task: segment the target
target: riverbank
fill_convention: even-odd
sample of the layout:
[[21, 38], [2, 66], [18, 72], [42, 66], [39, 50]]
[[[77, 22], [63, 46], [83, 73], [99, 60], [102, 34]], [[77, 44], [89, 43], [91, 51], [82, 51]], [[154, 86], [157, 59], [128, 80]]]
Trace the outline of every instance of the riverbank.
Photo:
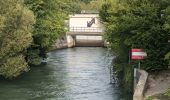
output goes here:
[[146, 91], [144, 95], [145, 95], [146, 100], [170, 100], [170, 98], [167, 97], [169, 96], [164, 95], [167, 91], [167, 90], [170, 86], [170, 69], [168, 70], [166, 70], [158, 72], [151, 73], [149, 74], [147, 86]]

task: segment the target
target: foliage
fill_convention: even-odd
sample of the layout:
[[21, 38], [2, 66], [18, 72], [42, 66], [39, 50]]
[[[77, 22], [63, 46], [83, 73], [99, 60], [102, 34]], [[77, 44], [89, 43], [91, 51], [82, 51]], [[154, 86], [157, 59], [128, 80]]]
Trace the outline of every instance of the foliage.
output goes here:
[[[148, 71], [152, 71], [164, 69], [168, 68], [168, 60], [170, 59], [164, 59], [165, 55], [169, 52], [170, 48], [169, 43], [168, 45], [168, 40], [170, 37], [170, 23], [169, 19], [170, 13], [170, 1], [168, 0], [114, 0], [106, 0], [106, 1], [102, 6], [101, 10], [100, 11], [100, 15], [102, 20], [105, 24], [106, 28], [106, 38], [111, 44], [112, 49], [116, 52], [117, 57], [115, 62], [115, 66], [116, 70], [121, 70], [120, 72], [125, 70], [125, 68], [125, 67], [130, 65], [129, 69], [130, 69], [137, 66], [136, 61], [133, 61], [129, 62], [128, 57], [130, 53], [129, 53], [131, 48], [139, 48], [143, 49], [147, 52], [148, 56], [146, 60], [142, 61], [141, 60], [142, 69], [144, 69]], [[122, 80], [126, 83], [126, 78]], [[128, 72], [129, 70], [126, 69]], [[126, 75], [123, 76], [126, 77]]]
[[154, 97], [152, 96], [148, 96], [150, 97], [146, 98], [146, 100], [154, 100]]
[[93, 0], [79, 0], [85, 3], [89, 3]]
[[60, 12], [64, 12], [66, 14], [71, 14], [74, 13], [72, 14], [76, 13], [80, 13], [82, 9], [81, 6], [82, 3], [81, 0], [61, 0], [58, 4], [60, 5], [60, 9], [63, 10]]
[[16, 77], [22, 73], [22, 72], [29, 71], [29, 68], [26, 61], [25, 60], [24, 56], [22, 55], [16, 55], [18, 56], [9, 57], [8, 59], [4, 60], [1, 67], [0, 66], [1, 74], [2, 75], [7, 78], [11, 79]]
[[[102, 7], [100, 11], [100, 16], [102, 20], [106, 25], [106, 33], [105, 38], [112, 44], [110, 44], [112, 49], [114, 50], [116, 57], [114, 61], [114, 69], [116, 72], [118, 76], [118, 77], [121, 81], [121, 86], [123, 86], [124, 87], [126, 91], [131, 91], [132, 93], [132, 75], [133, 71], [131, 70], [132, 68], [129, 64], [128, 53], [129, 55], [129, 50], [128, 46], [124, 43], [125, 36], [121, 35], [115, 34], [116, 31], [116, 29], [114, 30], [113, 29], [117, 27], [115, 26], [119, 23], [116, 23], [116, 20], [122, 15], [118, 13], [123, 13], [124, 9], [125, 11], [124, 5], [117, 4], [118, 2], [114, 0], [109, 0], [111, 1], [107, 1], [104, 5], [103, 3]], [[126, 85], [123, 84], [126, 83]]]
[[46, 54], [49, 50], [50, 48], [57, 38], [59, 38], [64, 32], [65, 34], [64, 25], [64, 20], [65, 16], [64, 13], [60, 12], [62, 11], [62, 9], [58, 7], [60, 7], [61, 1], [55, 0], [25, 0], [25, 4], [33, 11], [36, 16], [36, 23], [34, 27], [33, 36], [33, 41], [34, 41], [31, 46], [28, 50], [27, 55], [27, 60], [29, 63], [30, 64], [36, 65], [40, 64], [42, 59], [45, 58], [46, 58]]
[[6, 77], [7, 78], [11, 78], [16, 77], [20, 74], [25, 71], [28, 71], [29, 69], [28, 65], [37, 65], [41, 63], [42, 59], [46, 58], [46, 54], [50, 49], [52, 45], [53, 45], [57, 38], [59, 38], [65, 34], [66, 30], [65, 31], [64, 20], [67, 18], [68, 14], [80, 13], [82, 8], [81, 8], [84, 3], [90, 3], [91, 7], [95, 8], [99, 8], [94, 4], [98, 3], [97, 1], [93, 0], [93, 2], [90, 1], [92, 0], [84, 0], [86, 1], [80, 0], [1, 0], [0, 3], [0, 58], [0, 75], [2, 75]]
[[170, 87], [165, 94], [166, 95], [170, 98]]
[[80, 0], [24, 0], [26, 5], [33, 11], [36, 17], [36, 24], [34, 25], [33, 38], [33, 42], [31, 46], [29, 48], [27, 53], [27, 57], [26, 57], [29, 64], [33, 65], [37, 65], [41, 63], [42, 59], [46, 58], [46, 54], [50, 49], [56, 40], [58, 38], [59, 38], [65, 34], [66, 30], [65, 31], [64, 20], [67, 18], [68, 14], [76, 13], [80, 13], [81, 12], [81, 8], [79, 4], [81, 3]]
[[0, 3], [0, 46], [0, 75], [1, 75], [7, 78], [12, 78], [16, 77], [22, 73], [22, 72], [27, 71], [29, 69], [26, 61], [25, 60], [25, 54], [26, 50], [30, 45], [32, 41], [32, 33], [31, 35], [32, 30], [32, 26], [35, 22], [35, 19], [33, 13], [25, 7], [21, 1], [22, 0], [1, 0]]
[[103, 3], [104, 3], [104, 0], [92, 0], [87, 3], [80, 2], [81, 9], [86, 10], [97, 10], [97, 11], [101, 8]]

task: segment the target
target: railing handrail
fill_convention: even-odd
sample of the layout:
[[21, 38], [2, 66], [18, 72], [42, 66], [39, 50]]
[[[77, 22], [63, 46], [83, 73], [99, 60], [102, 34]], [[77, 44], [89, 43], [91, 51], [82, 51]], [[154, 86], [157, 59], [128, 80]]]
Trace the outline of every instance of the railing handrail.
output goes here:
[[103, 32], [104, 29], [101, 27], [69, 27], [69, 31], [72, 32]]
[[71, 28], [103, 28], [101, 27], [68, 27]]

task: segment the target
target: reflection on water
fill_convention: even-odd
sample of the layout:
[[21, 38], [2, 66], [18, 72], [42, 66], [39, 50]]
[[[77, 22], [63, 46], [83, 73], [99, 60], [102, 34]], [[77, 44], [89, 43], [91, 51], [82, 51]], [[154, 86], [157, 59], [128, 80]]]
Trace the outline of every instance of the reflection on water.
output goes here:
[[3, 80], [5, 79], [0, 79], [0, 100], [132, 100], [127, 98], [127, 95], [123, 94], [120, 89], [119, 87], [114, 86], [114, 84], [110, 84], [110, 79], [109, 70], [108, 66], [105, 66], [108, 64], [108, 60], [112, 60], [107, 55], [107, 49], [103, 48], [94, 48], [91, 47], [87, 48], [76, 48], [54, 51], [49, 53], [48, 56], [47, 63], [37, 67], [32, 67], [30, 72], [24, 74], [15, 80], [11, 81]]

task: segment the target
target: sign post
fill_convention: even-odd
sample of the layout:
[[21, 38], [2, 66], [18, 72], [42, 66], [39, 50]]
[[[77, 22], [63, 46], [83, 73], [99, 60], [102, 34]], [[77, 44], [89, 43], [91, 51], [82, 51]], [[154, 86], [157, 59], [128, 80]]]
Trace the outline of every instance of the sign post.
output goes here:
[[[146, 56], [147, 58], [147, 53], [143, 51], [145, 50], [141, 49], [135, 48], [133, 49], [132, 50], [131, 59], [134, 60], [138, 60], [138, 69], [141, 69], [140, 68], [140, 64], [141, 66], [140, 61], [145, 59]], [[137, 70], [135, 67], [134, 69], [134, 90], [135, 90], [137, 83], [138, 78], [137, 80], [138, 77]]]

